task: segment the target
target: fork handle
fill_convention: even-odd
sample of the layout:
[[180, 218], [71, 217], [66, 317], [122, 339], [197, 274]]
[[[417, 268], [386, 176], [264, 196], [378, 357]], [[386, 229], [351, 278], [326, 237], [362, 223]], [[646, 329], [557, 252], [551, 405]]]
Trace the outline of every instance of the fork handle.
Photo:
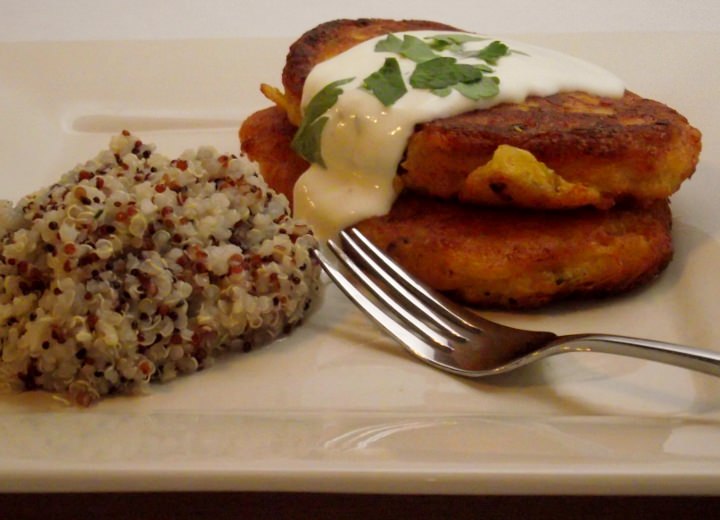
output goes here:
[[589, 351], [629, 356], [669, 364], [720, 377], [720, 353], [666, 342], [646, 339], [604, 334], [579, 334], [559, 337], [549, 345], [548, 354], [577, 351]]

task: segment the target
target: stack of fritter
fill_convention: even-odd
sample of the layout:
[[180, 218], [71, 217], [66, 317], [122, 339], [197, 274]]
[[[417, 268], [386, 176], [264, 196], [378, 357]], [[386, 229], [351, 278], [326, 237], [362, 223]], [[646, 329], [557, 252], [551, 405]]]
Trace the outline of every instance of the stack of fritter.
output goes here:
[[[532, 97], [519, 104], [506, 104], [417, 125], [397, 174], [404, 189], [389, 214], [365, 220], [357, 225], [368, 237], [431, 286], [463, 302], [484, 307], [531, 308], [566, 297], [606, 295], [628, 290], [655, 277], [672, 257], [671, 220], [668, 198], [694, 172], [701, 148], [700, 133], [681, 115], [665, 105], [627, 92], [619, 100], [577, 92], [566, 92], [542, 98]], [[258, 164], [269, 185], [292, 199], [293, 185], [309, 165], [289, 147], [301, 119], [300, 101], [304, 82], [314, 65], [368, 39], [388, 33], [421, 29], [458, 30], [435, 22], [367, 19], [327, 22], [306, 33], [291, 46], [283, 73], [283, 92], [263, 84], [262, 90], [276, 105], [251, 115], [240, 128], [241, 149]]]

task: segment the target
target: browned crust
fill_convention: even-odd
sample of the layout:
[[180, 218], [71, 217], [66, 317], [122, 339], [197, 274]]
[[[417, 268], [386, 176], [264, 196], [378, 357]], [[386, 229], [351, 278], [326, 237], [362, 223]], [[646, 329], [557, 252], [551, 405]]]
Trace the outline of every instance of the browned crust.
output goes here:
[[387, 251], [402, 265], [432, 287], [468, 304], [484, 307], [513, 308], [531, 308], [568, 298], [604, 296], [624, 292], [649, 281], [667, 265], [672, 256], [671, 217], [668, 201], [658, 201], [645, 208], [615, 208], [605, 211], [586, 208], [562, 212], [546, 212], [494, 209], [441, 201], [409, 193], [398, 200], [388, 215], [367, 220], [357, 225], [372, 241]]
[[[522, 103], [501, 105], [419, 125], [409, 142], [402, 174], [405, 186], [413, 190], [446, 198], [459, 196], [463, 200], [485, 204], [502, 205], [517, 204], [498, 189], [481, 191], [481, 187], [473, 186], [472, 172], [489, 161], [499, 145], [504, 144], [527, 150], [566, 181], [595, 191], [594, 198], [565, 197], [557, 202], [556, 208], [592, 205], [606, 209], [623, 197], [642, 199], [663, 199], [671, 195], [694, 172], [700, 152], [700, 132], [688, 124], [687, 119], [664, 104], [627, 92], [619, 99], [604, 98], [583, 93], [571, 92], [545, 97], [533, 97]], [[481, 179], [486, 184], [493, 179]], [[513, 179], [500, 179], [506, 183]]]

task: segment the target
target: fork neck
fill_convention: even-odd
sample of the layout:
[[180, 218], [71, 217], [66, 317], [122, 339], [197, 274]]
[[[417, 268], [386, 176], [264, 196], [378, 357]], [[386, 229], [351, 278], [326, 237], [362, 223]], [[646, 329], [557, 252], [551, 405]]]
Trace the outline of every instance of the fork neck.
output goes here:
[[720, 353], [712, 351], [698, 349], [682, 345], [654, 340], [607, 334], [578, 334], [559, 337], [546, 347], [554, 353], [559, 353], [571, 351], [588, 351], [628, 356], [672, 365], [720, 377]]

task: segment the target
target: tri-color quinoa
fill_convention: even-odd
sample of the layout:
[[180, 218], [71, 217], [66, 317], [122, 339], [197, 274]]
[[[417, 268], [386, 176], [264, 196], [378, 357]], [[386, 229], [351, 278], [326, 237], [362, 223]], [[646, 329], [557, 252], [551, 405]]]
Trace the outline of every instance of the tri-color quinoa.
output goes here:
[[59, 182], [22, 199], [18, 204], [0, 202], [0, 389], [14, 391], [40, 389], [66, 394], [72, 401], [86, 406], [106, 394], [136, 392], [151, 380], [165, 381], [207, 367], [222, 350], [246, 350], [270, 340], [298, 325], [317, 290], [319, 269], [308, 252], [317, 243], [307, 226], [291, 219], [286, 198], [271, 191], [246, 159], [220, 154], [206, 146], [171, 160], [154, 152], [154, 147], [125, 131], [111, 140], [109, 149], [64, 175]]

